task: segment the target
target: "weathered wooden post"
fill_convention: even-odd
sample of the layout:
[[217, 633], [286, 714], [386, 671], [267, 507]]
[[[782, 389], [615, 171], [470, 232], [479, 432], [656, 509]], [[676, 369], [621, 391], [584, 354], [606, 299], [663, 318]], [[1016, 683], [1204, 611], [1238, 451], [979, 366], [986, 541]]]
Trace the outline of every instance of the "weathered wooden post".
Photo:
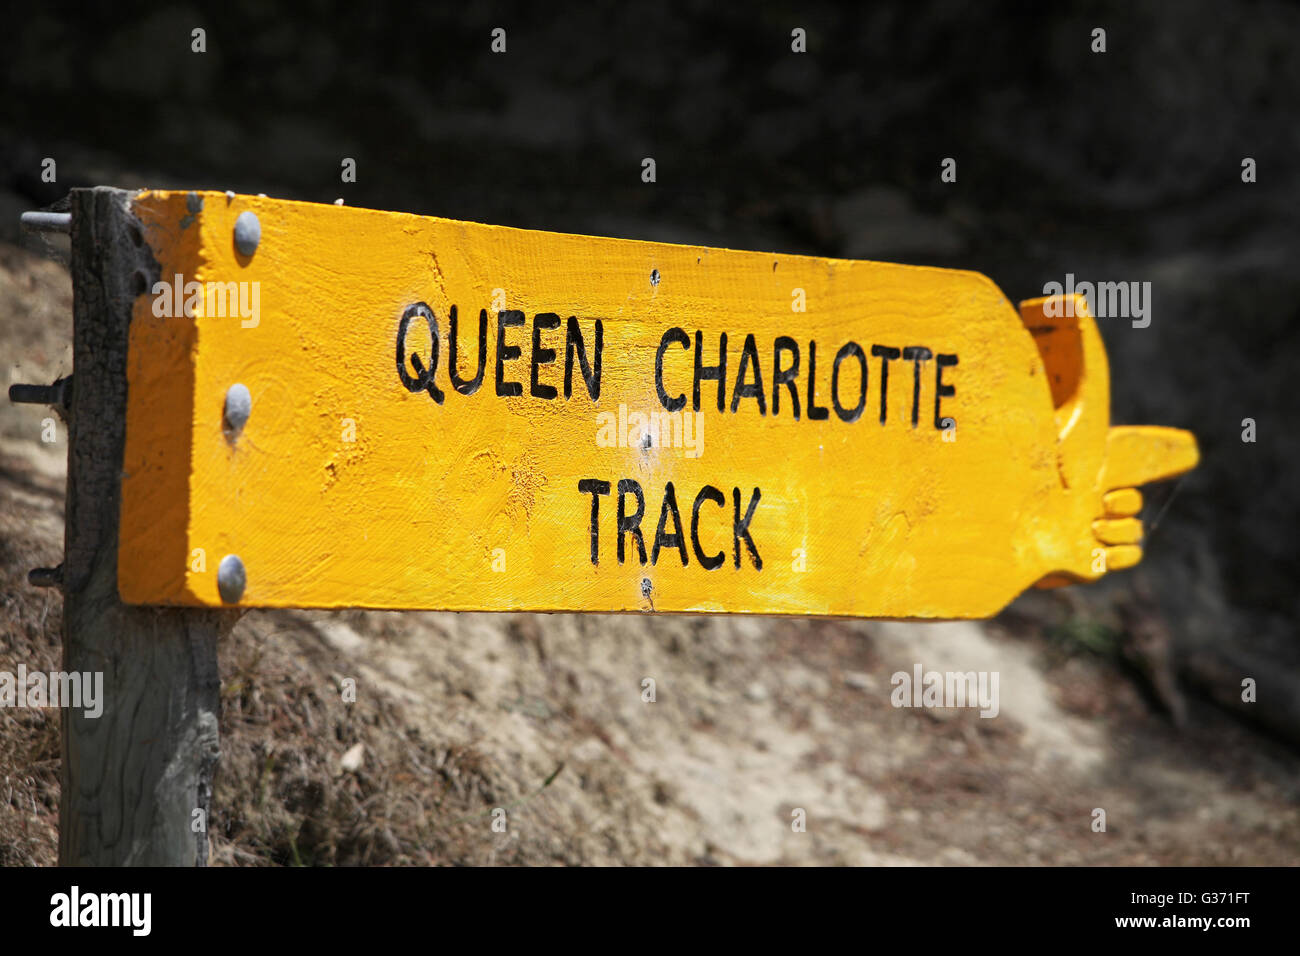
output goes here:
[[131, 193], [115, 188], [73, 190], [71, 209], [72, 267], [74, 290], [74, 384], [71, 390], [64, 563], [61, 576], [64, 595], [64, 671], [104, 672], [104, 708], [98, 719], [70, 707], [62, 712], [63, 759], [59, 857], [61, 865], [191, 865], [207, 863], [207, 821], [217, 760], [219, 689], [216, 644], [227, 614], [219, 610], [131, 607], [119, 601], [117, 582], [120, 487], [126, 426], [128, 341], [135, 300], [157, 280], [157, 266], [131, 211]]

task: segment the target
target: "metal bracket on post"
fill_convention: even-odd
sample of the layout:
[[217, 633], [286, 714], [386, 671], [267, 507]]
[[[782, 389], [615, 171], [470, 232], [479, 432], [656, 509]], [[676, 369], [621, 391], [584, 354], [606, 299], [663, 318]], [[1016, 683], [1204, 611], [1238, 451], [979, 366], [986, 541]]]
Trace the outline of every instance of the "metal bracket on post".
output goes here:
[[14, 403], [49, 405], [55, 408], [66, 419], [71, 410], [73, 382], [73, 376], [65, 376], [48, 385], [18, 383], [10, 386], [8, 392], [9, 400]]
[[29, 231], [71, 233], [71, 214], [64, 212], [36, 211], [23, 212], [20, 218], [22, 226]]

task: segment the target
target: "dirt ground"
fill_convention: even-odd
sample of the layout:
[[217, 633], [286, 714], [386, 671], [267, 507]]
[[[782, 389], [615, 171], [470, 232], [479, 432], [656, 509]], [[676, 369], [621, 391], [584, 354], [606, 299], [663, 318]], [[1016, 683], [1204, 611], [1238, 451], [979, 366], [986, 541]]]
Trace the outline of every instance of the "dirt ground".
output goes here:
[[[1028, 594], [995, 621], [927, 625], [740, 617], [517, 615], [350, 612], [249, 612], [222, 645], [222, 758], [213, 807], [212, 858], [218, 865], [445, 864], [956, 864], [1291, 864], [1300, 857], [1296, 753], [1192, 695], [1166, 696], [1152, 666], [1138, 667], [1104, 595], [1073, 589]], [[29, 567], [57, 564], [61, 553], [65, 431], [41, 442], [48, 410], [4, 404], [0, 414], [0, 670], [58, 666], [61, 598], [25, 583]], [[58, 717], [54, 711], [0, 709], [0, 864], [51, 864], [57, 859]], [[70, 282], [64, 267], [41, 254], [0, 245], [0, 341], [10, 381], [48, 381], [69, 371]], [[920, 663], [926, 670], [1000, 672], [999, 716], [982, 719], [974, 709], [898, 709], [890, 703], [891, 675]], [[1096, 808], [1106, 810], [1106, 832], [1092, 830]], [[1181, 730], [1169, 708], [1187, 709]]]

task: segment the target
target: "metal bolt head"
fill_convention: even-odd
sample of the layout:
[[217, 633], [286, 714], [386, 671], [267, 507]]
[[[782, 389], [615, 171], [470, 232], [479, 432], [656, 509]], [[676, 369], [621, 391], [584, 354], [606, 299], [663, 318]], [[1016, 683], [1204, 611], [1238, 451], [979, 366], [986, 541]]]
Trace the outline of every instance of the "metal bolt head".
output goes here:
[[225, 397], [224, 410], [224, 427], [232, 436], [241, 431], [251, 414], [251, 395], [247, 387], [240, 383], [235, 383], [229, 387]]
[[234, 228], [234, 242], [239, 253], [245, 256], [252, 256], [259, 244], [261, 235], [260, 222], [256, 214], [251, 211], [247, 210], [238, 215]]
[[246, 571], [241, 559], [237, 555], [232, 554], [224, 556], [218, 568], [217, 581], [219, 592], [223, 601], [230, 604], [237, 603], [243, 595], [246, 584]]

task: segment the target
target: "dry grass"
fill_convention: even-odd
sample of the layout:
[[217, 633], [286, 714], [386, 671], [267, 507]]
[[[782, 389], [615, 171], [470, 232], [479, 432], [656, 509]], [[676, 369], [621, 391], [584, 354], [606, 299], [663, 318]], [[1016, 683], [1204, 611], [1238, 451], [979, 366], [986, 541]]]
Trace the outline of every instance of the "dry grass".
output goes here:
[[[62, 492], [26, 470], [13, 471], [8, 461], [0, 457], [0, 624], [0, 671], [15, 672], [20, 661], [31, 671], [58, 669], [61, 659], [60, 632], [63, 608], [58, 596], [29, 587], [26, 580], [27, 569], [48, 561], [47, 547], [33, 531], [33, 524], [18, 517], [34, 506], [60, 507]], [[58, 710], [0, 708], [0, 865], [48, 865], [56, 862], [60, 755], [60, 723]]]
[[[289, 613], [249, 614], [221, 646], [222, 692], [222, 759], [217, 779], [212, 831], [214, 861], [237, 864], [325, 865], [419, 865], [474, 862], [482, 841], [463, 839], [465, 824], [494, 805], [498, 798], [481, 755], [471, 749], [429, 739], [403, 720], [401, 709], [382, 693], [366, 690], [354, 704], [343, 701], [344, 678], [321, 668], [323, 655], [312, 653], [320, 640], [310, 623]], [[360, 765], [345, 770], [339, 757], [361, 746]]]

